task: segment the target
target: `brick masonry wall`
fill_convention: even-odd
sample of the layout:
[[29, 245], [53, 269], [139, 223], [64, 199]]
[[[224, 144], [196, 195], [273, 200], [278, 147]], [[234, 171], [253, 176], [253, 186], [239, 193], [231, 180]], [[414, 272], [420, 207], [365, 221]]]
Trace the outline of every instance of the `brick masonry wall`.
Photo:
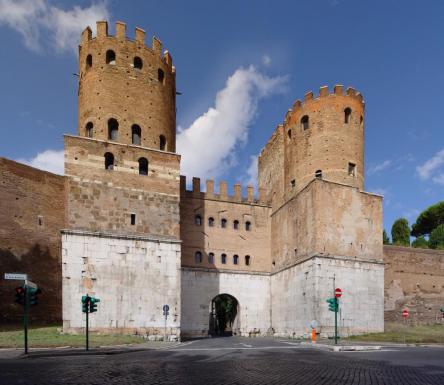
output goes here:
[[385, 245], [384, 250], [385, 274], [385, 321], [402, 321], [402, 310], [406, 307], [410, 312], [410, 321], [416, 323], [429, 323], [442, 322], [440, 308], [444, 306], [444, 251]]
[[27, 273], [30, 279], [39, 285], [43, 291], [39, 298], [39, 305], [31, 308], [31, 323], [61, 322], [62, 312], [61, 258], [60, 253], [61, 242], [60, 231], [65, 225], [65, 209], [64, 205], [65, 189], [65, 178], [5, 159], [0, 157], [0, 299], [0, 323], [21, 322], [23, 309], [20, 305], [14, 304], [15, 296], [14, 288], [19, 285], [21, 281], [7, 281], [3, 279], [4, 272], [16, 272]]

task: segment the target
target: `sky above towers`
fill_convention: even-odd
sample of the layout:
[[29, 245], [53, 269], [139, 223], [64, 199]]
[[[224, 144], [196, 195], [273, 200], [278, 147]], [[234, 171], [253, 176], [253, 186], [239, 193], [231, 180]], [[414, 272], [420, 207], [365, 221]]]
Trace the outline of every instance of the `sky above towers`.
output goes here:
[[63, 133], [76, 134], [77, 119], [77, 47], [80, 31], [87, 25], [94, 27], [94, 20], [106, 18], [113, 34], [115, 20], [126, 21], [129, 38], [133, 36], [134, 26], [146, 29], [148, 45], [152, 34], [158, 36], [172, 55], [177, 71], [177, 90], [182, 93], [177, 99], [178, 151], [183, 154], [183, 173], [192, 176], [247, 183], [255, 180], [257, 155], [294, 101], [310, 90], [318, 93], [319, 86], [339, 84], [354, 87], [363, 93], [366, 103], [366, 190], [384, 194], [384, 226], [389, 230], [395, 218], [405, 216], [411, 223], [424, 208], [444, 198], [444, 129], [440, 113], [444, 104], [444, 3], [437, 0], [412, 1], [380, 0], [367, 1], [343, 0], [267, 1], [263, 0], [187, 1], [92, 1], [0, 0], [1, 61], [0, 71], [2, 83], [0, 131], [2, 135], [0, 155], [55, 171], [62, 169]]

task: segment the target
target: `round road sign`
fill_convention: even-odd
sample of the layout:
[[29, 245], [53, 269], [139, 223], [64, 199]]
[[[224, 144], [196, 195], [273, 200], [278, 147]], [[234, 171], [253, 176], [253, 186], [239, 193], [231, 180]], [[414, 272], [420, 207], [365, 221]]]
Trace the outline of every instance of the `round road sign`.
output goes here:
[[336, 288], [335, 291], [335, 296], [336, 298], [340, 298], [342, 295], [342, 290], [340, 288]]
[[406, 309], [404, 309], [402, 313], [402, 315], [405, 319], [406, 318], [409, 316], [409, 311]]

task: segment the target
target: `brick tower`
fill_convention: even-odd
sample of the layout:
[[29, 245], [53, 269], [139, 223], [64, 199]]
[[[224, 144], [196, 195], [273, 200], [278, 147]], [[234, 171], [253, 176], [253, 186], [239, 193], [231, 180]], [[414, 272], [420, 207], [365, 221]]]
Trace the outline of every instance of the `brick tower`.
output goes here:
[[120, 22], [116, 22], [116, 36], [109, 36], [107, 22], [101, 20], [97, 25], [97, 35], [94, 39], [90, 28], [86, 28], [82, 35], [81, 43], [79, 47], [79, 73], [80, 77], [78, 103], [78, 135], [106, 140], [175, 152], [175, 134], [176, 130], [175, 111], [175, 69], [172, 65], [172, 58], [168, 52], [161, 54], [162, 46], [160, 41], [154, 36], [151, 47], [145, 46], [145, 31], [139, 28], [135, 29], [135, 40], [131, 40], [126, 37], [126, 25]]
[[160, 40], [153, 38], [152, 48], [145, 45], [145, 31], [136, 27], [134, 40], [127, 39], [125, 23], [116, 22], [116, 36], [109, 36], [107, 22], [100, 20], [97, 24], [97, 36], [93, 38], [90, 27], [86, 28], [82, 34], [79, 50], [79, 75], [78, 136], [65, 135], [66, 208], [67, 228], [62, 231], [63, 265], [63, 307], [64, 329], [76, 331], [83, 327], [82, 315], [77, 306], [80, 297], [86, 293], [100, 297], [106, 303], [91, 321], [92, 328], [101, 330], [109, 328], [125, 331], [138, 331], [148, 334], [162, 334], [159, 330], [163, 327], [162, 308], [165, 303], [171, 307], [167, 334], [176, 335], [180, 333], [180, 251], [179, 211], [180, 191], [180, 155], [175, 153], [175, 72], [170, 54], [166, 51], [162, 56]]

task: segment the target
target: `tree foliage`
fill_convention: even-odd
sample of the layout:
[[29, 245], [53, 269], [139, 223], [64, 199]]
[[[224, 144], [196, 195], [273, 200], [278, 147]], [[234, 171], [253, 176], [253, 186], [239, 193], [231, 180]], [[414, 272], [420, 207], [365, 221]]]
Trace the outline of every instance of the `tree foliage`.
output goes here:
[[385, 229], [383, 231], [383, 243], [384, 245], [388, 245], [390, 244], [390, 240]]
[[431, 231], [429, 239], [429, 244], [430, 248], [435, 249], [439, 249], [444, 250], [444, 224], [441, 224]]
[[412, 226], [411, 236], [412, 235], [416, 237], [423, 235], [430, 235], [432, 231], [440, 225], [444, 223], [444, 200], [438, 203], [429, 207], [421, 213], [418, 217], [416, 221]]
[[410, 230], [408, 222], [408, 220], [404, 218], [398, 218], [394, 223], [391, 230], [392, 240], [393, 244], [395, 245], [406, 246], [410, 246]]
[[421, 248], [425, 249], [429, 248], [429, 243], [427, 239], [423, 236], [419, 236], [412, 242], [412, 246], [415, 248]]

